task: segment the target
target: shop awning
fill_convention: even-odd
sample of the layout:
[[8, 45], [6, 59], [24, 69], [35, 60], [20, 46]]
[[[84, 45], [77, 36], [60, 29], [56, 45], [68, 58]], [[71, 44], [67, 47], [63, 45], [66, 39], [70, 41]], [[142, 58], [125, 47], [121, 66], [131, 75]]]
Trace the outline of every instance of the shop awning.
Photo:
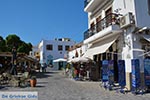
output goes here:
[[85, 53], [83, 56], [84, 57], [90, 57], [94, 55], [100, 54], [106, 52], [109, 47], [115, 42], [118, 37], [118, 35], [116, 36], [114, 36], [110, 38], [104, 40], [93, 44], [92, 45]]
[[77, 63], [75, 62], [80, 62], [87, 63], [85, 62], [89, 63], [87, 62], [92, 62], [92, 59], [85, 57], [76, 57], [78, 58], [74, 58], [69, 62]]
[[58, 58], [60, 59], [53, 60], [53, 62], [67, 62], [67, 60], [63, 58]]
[[150, 42], [150, 37], [148, 36], [143, 36], [143, 38], [149, 42]]

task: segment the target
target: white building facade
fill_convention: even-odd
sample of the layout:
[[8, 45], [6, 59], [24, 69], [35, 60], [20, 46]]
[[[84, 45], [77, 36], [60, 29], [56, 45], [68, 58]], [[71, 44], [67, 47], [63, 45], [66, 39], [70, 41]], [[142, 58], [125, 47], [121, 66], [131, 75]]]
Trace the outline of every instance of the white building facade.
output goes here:
[[[143, 64], [143, 60], [149, 55], [145, 55], [145, 53], [149, 51], [149, 46], [150, 48], [149, 42], [150, 34], [149, 30], [150, 24], [150, 0], [85, 0], [85, 6], [84, 11], [88, 13], [88, 25], [89, 29], [84, 33], [84, 42], [83, 42], [87, 47], [87, 49], [84, 55], [86, 57], [88, 57], [98, 62], [102, 60], [114, 60], [116, 61], [120, 59], [125, 60], [126, 72], [126, 83], [128, 88], [130, 89], [131, 87], [131, 71], [132, 73], [131, 59], [139, 59], [140, 61], [140, 69], [141, 75], [143, 75], [144, 69]], [[116, 72], [115, 77], [115, 81], [117, 81], [117, 76], [118, 78], [117, 72]], [[115, 71], [119, 70], [115, 69]]]
[[80, 43], [79, 43], [75, 45], [74, 46], [68, 53], [68, 59], [66, 60], [70, 61], [75, 58], [79, 58], [83, 56], [83, 55], [86, 51], [87, 50], [87, 46], [82, 44], [84, 43], [82, 42]]
[[37, 61], [41, 60], [39, 58], [39, 51], [38, 46], [33, 46], [32, 49], [32, 51], [30, 51], [29, 56], [37, 60]]
[[54, 62], [52, 61], [59, 58], [63, 58], [67, 59], [67, 54], [69, 49], [74, 45], [75, 45], [75, 41], [73, 41], [68, 38], [59, 38], [61, 39], [49, 40], [43, 40], [40, 42], [38, 47], [40, 52], [39, 51], [40, 57], [40, 63], [52, 64]]

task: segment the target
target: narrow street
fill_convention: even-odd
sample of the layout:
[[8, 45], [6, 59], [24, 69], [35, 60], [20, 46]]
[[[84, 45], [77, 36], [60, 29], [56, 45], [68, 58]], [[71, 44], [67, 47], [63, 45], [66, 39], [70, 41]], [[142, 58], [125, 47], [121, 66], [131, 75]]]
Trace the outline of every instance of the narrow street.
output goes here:
[[49, 71], [43, 74], [39, 75], [38, 81], [37, 83], [37, 87], [33, 88], [29, 87], [24, 88], [14, 87], [7, 87], [0, 90], [3, 91], [37, 91], [39, 96], [38, 100], [150, 100], [150, 93], [148, 94], [140, 95], [136, 95], [136, 96], [130, 93], [126, 94], [117, 93], [116, 91], [111, 91], [105, 90], [99, 86], [99, 82], [88, 82], [75, 81], [71, 79], [65, 77], [61, 71], [51, 71], [49, 68]]

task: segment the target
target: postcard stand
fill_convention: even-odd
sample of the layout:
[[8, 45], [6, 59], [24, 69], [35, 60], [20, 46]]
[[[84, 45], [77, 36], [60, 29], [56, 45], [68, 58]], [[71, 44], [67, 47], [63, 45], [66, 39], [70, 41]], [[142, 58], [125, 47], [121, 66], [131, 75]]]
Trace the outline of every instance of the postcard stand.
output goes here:
[[140, 68], [139, 59], [133, 59], [131, 60], [132, 64], [132, 93], [135, 94], [140, 94], [141, 89], [140, 88]]
[[112, 88], [114, 81], [114, 70], [113, 65], [114, 67], [114, 61], [113, 60], [111, 61], [106, 60], [102, 61], [102, 87], [104, 87], [106, 89], [112, 90]]
[[119, 81], [118, 79], [119, 85], [121, 88], [122, 89], [119, 89], [120, 94], [121, 93], [125, 93], [125, 91], [124, 89], [127, 89], [126, 91], [127, 91], [129, 90], [125, 87], [126, 86], [126, 82], [125, 71], [125, 61], [123, 60], [118, 60], [118, 75]]
[[145, 87], [146, 87], [145, 91], [148, 90], [149, 92], [150, 86], [150, 59], [145, 59], [144, 62], [144, 73]]

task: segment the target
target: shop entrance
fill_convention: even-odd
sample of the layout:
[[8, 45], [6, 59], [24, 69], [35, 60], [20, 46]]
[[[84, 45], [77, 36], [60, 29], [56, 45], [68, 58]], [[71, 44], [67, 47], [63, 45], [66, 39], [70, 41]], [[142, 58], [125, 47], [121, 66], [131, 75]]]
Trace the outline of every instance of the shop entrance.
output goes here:
[[102, 80], [102, 67], [101, 54], [97, 54], [99, 55], [94, 55], [94, 60], [96, 63], [96, 70], [95, 68], [96, 72], [96, 75], [98, 80]]
[[60, 71], [63, 67], [63, 62], [59, 62], [59, 69]]
[[114, 58], [114, 82], [118, 83], [118, 59], [117, 54], [112, 54], [114, 55], [113, 60]]
[[101, 59], [99, 59], [98, 63], [99, 61], [99, 70], [100, 68], [99, 72], [100, 76], [100, 80], [102, 80], [102, 73], [103, 69], [101, 68], [103, 68], [102, 63], [103, 60], [113, 61], [113, 68], [114, 72], [113, 70], [114, 74], [114, 82], [117, 83], [118, 83], [118, 57], [117, 53], [112, 53], [108, 52], [110, 53], [104, 53], [99, 55]]

